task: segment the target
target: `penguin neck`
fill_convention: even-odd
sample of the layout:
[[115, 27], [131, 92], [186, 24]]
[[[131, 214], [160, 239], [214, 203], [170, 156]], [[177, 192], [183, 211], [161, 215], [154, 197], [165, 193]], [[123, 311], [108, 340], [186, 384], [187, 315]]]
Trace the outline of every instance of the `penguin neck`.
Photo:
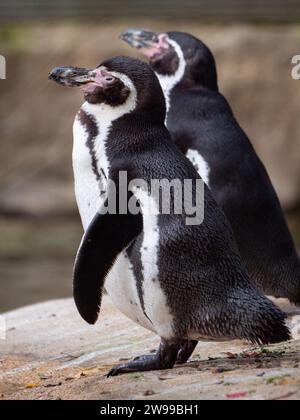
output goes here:
[[[101, 167], [96, 170], [99, 172], [104, 172], [106, 177], [109, 178], [109, 164], [107, 156], [107, 143], [109, 135], [116, 121], [122, 118], [124, 115], [129, 114], [135, 109], [137, 102], [137, 92], [132, 84], [129, 96], [124, 104], [114, 107], [104, 104], [91, 104], [86, 101], [80, 109], [93, 121], [95, 127], [95, 135], [89, 146], [91, 158], [93, 157], [93, 154], [101, 154], [101, 164], [99, 159], [97, 159], [98, 163]], [[95, 159], [91, 160], [91, 164], [95, 167]]]
[[165, 96], [166, 102], [166, 110], [168, 114], [170, 107], [170, 96], [172, 91], [177, 84], [181, 81], [184, 76], [186, 68], [186, 61], [182, 50], [180, 46], [173, 40], [169, 40], [169, 42], [173, 47], [177, 55], [179, 60], [179, 64], [177, 69], [175, 73], [171, 75], [167, 75], [156, 73], [159, 80]]
[[166, 123], [167, 121], [168, 113], [170, 109], [171, 103], [171, 95], [173, 91], [196, 90], [201, 94], [202, 92], [205, 97], [209, 92], [215, 93], [219, 93], [219, 90], [217, 76], [217, 71], [215, 65], [211, 66], [210, 67], [209, 77], [204, 77], [197, 81], [192, 80], [188, 76], [188, 64], [184, 56], [184, 54], [179, 44], [173, 40], [168, 41], [173, 47], [177, 55], [179, 60], [179, 64], [177, 69], [175, 73], [171, 75], [166, 75], [155, 72], [159, 80], [164, 93], [165, 98], [166, 102]]

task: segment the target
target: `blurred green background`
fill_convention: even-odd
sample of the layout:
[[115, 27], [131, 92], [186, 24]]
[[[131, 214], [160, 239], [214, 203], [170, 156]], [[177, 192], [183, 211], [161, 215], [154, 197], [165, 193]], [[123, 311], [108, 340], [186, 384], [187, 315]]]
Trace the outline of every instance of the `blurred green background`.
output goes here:
[[136, 52], [118, 40], [118, 35], [130, 26], [162, 31], [177, 30], [190, 32], [205, 41], [212, 49], [217, 61], [221, 90], [228, 98], [240, 122], [249, 135], [259, 155], [263, 160], [274, 183], [298, 246], [300, 248], [300, 81], [291, 79], [292, 57], [300, 53], [300, 6], [298, 1], [271, 0], [247, 2], [243, 0], [135, 1], [68, 0], [47, 2], [43, 1], [0, 0], [0, 53], [7, 59], [7, 79], [0, 82], [0, 312], [38, 301], [70, 295], [73, 259], [82, 234], [82, 230], [74, 199], [71, 159], [73, 119], [83, 100], [79, 92], [71, 90], [67, 91], [47, 80], [48, 70], [59, 65], [94, 66], [105, 58], [120, 54], [139, 56]]

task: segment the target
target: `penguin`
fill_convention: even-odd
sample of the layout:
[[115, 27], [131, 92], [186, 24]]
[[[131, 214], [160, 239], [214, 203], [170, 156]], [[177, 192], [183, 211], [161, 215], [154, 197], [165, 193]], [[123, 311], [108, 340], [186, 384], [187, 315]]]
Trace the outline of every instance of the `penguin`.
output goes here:
[[[157, 353], [139, 357], [111, 369], [107, 376], [114, 376], [122, 373], [172, 368], [177, 360], [182, 361], [189, 357], [199, 339], [208, 340], [246, 339], [254, 343], [274, 343], [290, 340], [290, 335], [283, 312], [257, 290], [244, 269], [228, 222], [206, 186], [204, 186], [204, 218], [192, 224], [185, 207], [170, 206], [170, 212], [162, 210], [159, 197], [151, 192], [152, 180], [179, 181], [182, 186], [187, 179], [191, 181], [188, 188], [193, 204], [197, 199], [197, 183], [204, 184], [194, 167], [173, 142], [165, 125], [166, 108], [164, 96], [156, 75], [147, 64], [132, 58], [120, 56], [104, 61], [94, 69], [71, 67], [57, 67], [50, 73], [49, 78], [62, 85], [81, 88], [85, 101], [75, 119], [73, 159], [76, 197], [85, 232], [77, 254], [74, 270], [74, 297], [79, 313], [86, 322], [94, 325], [100, 313], [102, 295], [104, 286], [113, 302], [120, 311], [136, 323], [158, 335], [162, 339]], [[121, 198], [124, 191], [119, 188], [124, 179], [128, 194], [124, 203]], [[170, 191], [171, 204], [176, 204], [175, 190]]]
[[217, 71], [214, 56], [205, 44], [190, 34], [178, 32], [158, 33], [140, 30], [129, 30], [121, 35], [121, 38], [149, 58], [150, 64], [158, 76], [164, 91], [168, 108], [167, 125], [173, 139], [180, 149], [191, 161], [210, 189], [215, 199], [225, 213], [231, 225], [244, 264], [250, 276], [263, 293], [277, 297], [288, 298], [292, 304], [300, 305], [300, 261], [277, 195], [265, 168], [255, 151], [249, 139], [237, 121], [229, 104], [218, 88]]

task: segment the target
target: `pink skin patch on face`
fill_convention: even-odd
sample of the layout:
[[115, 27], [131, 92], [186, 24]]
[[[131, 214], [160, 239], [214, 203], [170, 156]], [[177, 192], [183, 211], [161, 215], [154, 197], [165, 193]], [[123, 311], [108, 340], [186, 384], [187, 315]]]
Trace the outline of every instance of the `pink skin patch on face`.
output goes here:
[[96, 87], [100, 87], [104, 88], [108, 86], [115, 79], [103, 68], [100, 67], [93, 70], [92, 69], [90, 73], [91, 75], [91, 79], [94, 79], [94, 81], [88, 83], [81, 87], [82, 91], [86, 93], [92, 93], [95, 89]]
[[151, 47], [147, 48], [143, 48], [140, 50], [143, 54], [149, 58], [151, 58], [156, 55], [161, 53], [169, 49], [170, 46], [168, 42], [169, 38], [167, 34], [159, 34], [157, 43]]

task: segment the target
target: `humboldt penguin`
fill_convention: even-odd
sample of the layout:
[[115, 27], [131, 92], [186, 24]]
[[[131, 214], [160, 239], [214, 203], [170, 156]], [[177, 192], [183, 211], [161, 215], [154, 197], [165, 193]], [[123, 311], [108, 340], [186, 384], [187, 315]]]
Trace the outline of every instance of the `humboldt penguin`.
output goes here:
[[277, 297], [287, 298], [293, 303], [300, 305], [300, 262], [278, 198], [265, 168], [255, 151], [249, 139], [237, 121], [228, 102], [220, 92], [218, 86], [216, 63], [213, 54], [203, 42], [189, 34], [179, 32], [157, 33], [141, 30], [130, 30], [121, 35], [122, 39], [139, 50], [148, 57], [151, 66], [157, 74], [164, 91], [168, 108], [167, 125], [173, 139], [182, 151], [191, 161], [210, 189], [214, 197], [225, 213], [231, 225], [245, 266], [252, 279], [263, 293]]
[[[290, 336], [281, 310], [259, 292], [244, 269], [227, 220], [191, 163], [174, 144], [165, 125], [166, 107], [163, 93], [155, 73], [146, 63], [127, 57], [116, 57], [102, 63], [94, 69], [71, 67], [57, 67], [50, 73], [49, 78], [64, 86], [77, 86], [83, 91], [85, 102], [76, 117], [74, 125], [74, 146], [73, 159], [76, 196], [85, 231], [75, 262], [74, 275], [74, 298], [79, 312], [84, 320], [91, 324], [96, 322], [100, 312], [102, 294], [104, 286], [117, 308], [133, 321], [157, 334], [162, 339], [157, 353], [140, 357], [113, 368], [108, 375], [113, 376], [120, 373], [171, 368], [178, 359], [187, 358], [199, 340], [247, 339], [253, 343], [274, 343], [288, 340]], [[170, 189], [170, 210], [161, 207], [161, 194], [153, 194], [152, 181], [177, 183], [178, 187]], [[186, 206], [179, 198], [181, 192], [190, 198], [193, 205], [202, 198], [204, 217], [196, 218], [197, 206]]]

